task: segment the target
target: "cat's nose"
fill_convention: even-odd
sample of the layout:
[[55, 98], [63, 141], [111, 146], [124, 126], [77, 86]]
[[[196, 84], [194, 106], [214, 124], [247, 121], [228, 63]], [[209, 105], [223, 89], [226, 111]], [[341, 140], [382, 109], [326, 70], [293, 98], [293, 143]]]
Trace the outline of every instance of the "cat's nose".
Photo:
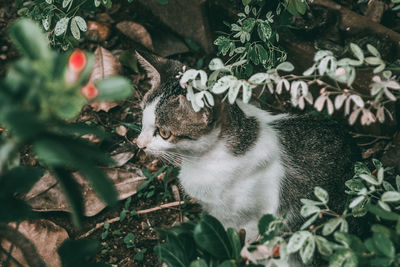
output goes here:
[[146, 147], [146, 145], [142, 142], [141, 142], [139, 138], [138, 140], [137, 138], [136, 143], [139, 148], [140, 149], [144, 150]]
[[141, 134], [140, 134], [136, 141], [136, 143], [139, 148], [143, 150], [146, 149], [148, 143], [147, 138], [146, 138]]

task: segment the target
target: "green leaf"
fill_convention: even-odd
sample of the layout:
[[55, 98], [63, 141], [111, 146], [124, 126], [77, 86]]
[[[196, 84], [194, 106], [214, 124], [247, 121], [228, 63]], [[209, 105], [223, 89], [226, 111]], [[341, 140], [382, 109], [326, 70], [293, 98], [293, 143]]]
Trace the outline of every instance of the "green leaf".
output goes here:
[[37, 219], [38, 217], [32, 210], [31, 208], [25, 201], [11, 197], [6, 197], [0, 196], [0, 223], [18, 222], [21, 221], [28, 219]]
[[159, 258], [169, 266], [180, 267], [185, 267], [189, 266], [190, 261], [188, 253], [186, 253], [185, 248], [186, 248], [179, 238], [173, 234], [169, 233], [166, 233], [166, 242], [155, 247], [154, 251]]
[[391, 240], [384, 234], [380, 232], [374, 232], [373, 236], [373, 240], [376, 247], [382, 254], [390, 258], [393, 258], [395, 254], [395, 249], [393, 244]]
[[26, 56], [31, 60], [49, 59], [51, 55], [48, 43], [48, 39], [43, 33], [39, 26], [36, 23], [29, 19], [20, 19], [12, 24], [10, 28], [9, 33], [11, 39], [13, 43], [21, 53]]
[[388, 191], [382, 194], [384, 195], [381, 196], [381, 200], [385, 202], [395, 202], [400, 201], [400, 193], [396, 191]]
[[241, 252], [242, 247], [241, 245], [239, 236], [235, 229], [231, 228], [229, 228], [227, 229], [227, 233], [232, 249], [232, 258], [237, 260], [241, 258], [240, 252]]
[[397, 214], [393, 212], [390, 212], [386, 211], [379, 207], [371, 204], [367, 204], [366, 207], [366, 209], [370, 212], [383, 219], [387, 220], [391, 220], [396, 221], [400, 216]]
[[270, 223], [274, 221], [275, 219], [275, 217], [274, 216], [270, 214], [267, 214], [262, 216], [258, 223], [258, 228], [259, 234], [263, 234], [268, 230]]
[[71, 32], [74, 38], [78, 40], [80, 39], [80, 32], [79, 28], [75, 19], [75, 18], [76, 17], [72, 18], [71, 22], [70, 27]]
[[356, 176], [357, 176], [361, 174], [371, 174], [370, 170], [368, 168], [364, 163], [360, 162], [356, 162], [354, 166], [354, 172]]
[[256, 19], [252, 18], [246, 18], [243, 22], [241, 27], [242, 29], [242, 31], [249, 33], [252, 31], [255, 25], [256, 21]]
[[300, 229], [303, 230], [307, 228], [318, 218], [319, 214], [317, 213], [312, 216], [304, 223], [303, 224]]
[[316, 206], [305, 205], [303, 206], [302, 207], [300, 213], [302, 216], [306, 218], [307, 217], [313, 214], [318, 213], [320, 212], [320, 208]]
[[335, 231], [337, 227], [338, 227], [341, 222], [341, 218], [333, 218], [326, 222], [323, 228], [322, 233], [325, 236], [329, 235], [334, 231]]
[[258, 24], [257, 31], [258, 35], [263, 42], [265, 42], [269, 39], [271, 38], [272, 34], [272, 29], [269, 23], [267, 22], [261, 22]]
[[98, 196], [109, 205], [115, 204], [117, 200], [117, 193], [113, 183], [102, 171], [95, 167], [95, 163], [100, 163], [109, 164], [113, 163], [109, 156], [103, 153], [97, 148], [79, 139], [62, 138], [58, 137], [48, 137], [34, 141], [34, 149], [39, 158], [52, 167], [72, 166], [78, 170], [88, 179]]
[[302, 260], [303, 263], [308, 264], [310, 263], [314, 254], [315, 248], [315, 242], [314, 237], [313, 235], [309, 235], [300, 250], [300, 256]]
[[256, 46], [252, 46], [249, 48], [248, 55], [249, 59], [256, 65], [258, 65], [259, 61], [259, 58], [257, 54]]
[[289, 13], [295, 16], [296, 15], [300, 13], [300, 14], [304, 15], [307, 9], [307, 5], [306, 1], [298, 0], [285, 0], [285, 7]]
[[370, 184], [375, 185], [379, 185], [379, 183], [372, 175], [366, 174], [360, 174], [359, 177], [364, 180]]
[[107, 175], [105, 175], [103, 171], [93, 166], [84, 166], [86, 167], [79, 170], [84, 174], [85, 178], [89, 181], [97, 195], [106, 203], [111, 206], [114, 206], [117, 202], [118, 194], [115, 188], [114, 184]]
[[227, 260], [218, 265], [218, 267], [236, 267], [236, 264], [231, 260]]
[[288, 72], [290, 72], [294, 70], [294, 67], [292, 63], [285, 61], [287, 62], [283, 62], [279, 64], [276, 68], [276, 70], [280, 70]]
[[358, 179], [352, 178], [354, 179], [347, 180], [345, 183], [346, 187], [347, 187], [352, 191], [358, 192], [364, 188], [365, 188], [365, 185], [360, 181], [362, 180]]
[[43, 175], [44, 171], [42, 169], [35, 167], [20, 166], [12, 169], [3, 176], [0, 180], [0, 191], [2, 196], [7, 195], [11, 197], [15, 194], [24, 194], [28, 193], [33, 186]]
[[340, 267], [344, 266], [349, 267], [357, 267], [358, 265], [358, 261], [356, 255], [350, 250], [342, 249], [338, 249], [334, 255], [330, 257], [329, 262], [329, 267]]
[[208, 266], [205, 260], [203, 259], [198, 259], [192, 262], [191, 263], [189, 267], [208, 267]]
[[135, 247], [135, 237], [133, 233], [128, 233], [124, 238], [123, 240], [126, 245], [127, 248], [130, 248]]
[[33, 138], [40, 134], [44, 131], [44, 126], [37, 118], [33, 113], [20, 110], [10, 110], [4, 114], [2, 123], [10, 130], [13, 135], [23, 141]]
[[232, 257], [232, 247], [227, 234], [224, 228], [220, 222], [215, 218], [209, 215], [203, 215], [199, 222], [196, 226], [194, 230], [194, 238], [198, 246], [200, 247], [215, 257], [222, 260], [224, 259], [228, 259]]
[[351, 209], [357, 206], [364, 201], [366, 197], [362, 195], [360, 196], [359, 196], [353, 199], [349, 205], [350, 210]]
[[314, 195], [321, 201], [326, 204], [327, 202], [328, 204], [329, 198], [328, 192], [320, 187], [315, 187], [314, 190]]
[[381, 56], [378, 50], [373, 46], [369, 44], [367, 44], [367, 48], [370, 53], [376, 57], [380, 58]]
[[136, 254], [135, 255], [133, 259], [136, 261], [143, 261], [144, 257], [144, 254], [148, 251], [146, 250], [148, 249], [144, 248]]
[[229, 51], [230, 47], [230, 39], [224, 36], [219, 36], [214, 42], [214, 44], [218, 46], [218, 54], [222, 53], [224, 56]]
[[80, 186], [75, 180], [70, 172], [65, 169], [61, 168], [55, 168], [54, 171], [58, 181], [59, 181], [64, 193], [65, 194], [69, 204], [72, 211], [72, 219], [75, 226], [79, 228], [81, 226], [81, 222], [83, 218], [84, 210], [83, 198], [81, 194]]
[[75, 20], [77, 25], [81, 31], [85, 32], [87, 30], [87, 26], [86, 22], [83, 18], [79, 16], [76, 16], [72, 19]]
[[259, 62], [264, 65], [267, 63], [269, 57], [268, 53], [263, 46], [258, 44], [257, 46], [256, 44], [256, 47], [258, 52], [259, 58]]
[[395, 191], [395, 189], [389, 182], [385, 181], [383, 181], [382, 184], [385, 190], [388, 191]]
[[65, 18], [62, 18], [58, 21], [57, 22], [55, 27], [54, 34], [57, 36], [59, 36], [65, 33], [67, 29], [69, 21], [69, 18], [63, 17]]
[[332, 255], [333, 251], [331, 246], [328, 240], [325, 238], [321, 236], [315, 236], [315, 240], [317, 245], [318, 250], [321, 255], [328, 256]]
[[58, 253], [60, 256], [63, 267], [75, 267], [79, 266], [96, 267], [105, 267], [110, 265], [100, 263], [94, 263], [89, 259], [95, 256], [100, 247], [100, 243], [96, 240], [83, 239], [79, 240], [73, 240], [67, 239], [69, 240], [64, 241], [58, 250]]
[[362, 64], [364, 60], [364, 54], [362, 50], [357, 44], [351, 43], [350, 44], [350, 48], [353, 53], [357, 58], [359, 60], [359, 64]]
[[121, 76], [112, 76], [114, 77], [106, 78], [95, 83], [99, 91], [99, 95], [96, 99], [96, 101], [100, 101], [104, 100], [113, 101], [123, 100], [127, 98], [133, 94], [134, 90], [133, 86], [129, 80]]
[[304, 244], [309, 237], [313, 235], [310, 232], [306, 231], [298, 231], [293, 234], [289, 240], [287, 247], [287, 252], [290, 254], [295, 252], [299, 250]]
[[250, 4], [252, 0], [242, 0], [243, 7], [244, 6], [246, 6]]
[[397, 175], [396, 178], [396, 183], [397, 191], [400, 191], [400, 175]]
[[109, 138], [109, 135], [101, 128], [97, 125], [93, 124], [89, 124], [78, 122], [76, 123], [59, 123], [61, 124], [55, 126], [56, 133], [57, 132], [61, 134], [75, 136], [80, 137], [86, 135], [94, 135], [102, 139], [107, 138]]
[[66, 8], [71, 2], [72, 4], [72, 0], [63, 0], [62, 5], [63, 8]]
[[159, 4], [164, 5], [168, 4], [168, 0], [156, 0]]
[[300, 199], [301, 203], [304, 205], [308, 205], [312, 206], [317, 205], [322, 205], [323, 203], [321, 202], [308, 199]]

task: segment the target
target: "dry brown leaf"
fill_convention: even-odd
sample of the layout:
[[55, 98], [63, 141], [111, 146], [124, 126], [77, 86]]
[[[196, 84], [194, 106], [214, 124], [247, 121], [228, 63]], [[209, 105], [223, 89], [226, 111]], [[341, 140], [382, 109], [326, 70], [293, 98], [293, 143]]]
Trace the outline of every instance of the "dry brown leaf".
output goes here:
[[[91, 74], [89, 79], [88, 84], [92, 84], [96, 81], [107, 77], [119, 74], [122, 72], [122, 66], [119, 60], [111, 52], [100, 46], [95, 50], [94, 57], [95, 55], [95, 63]], [[114, 102], [106, 102], [103, 101], [99, 102], [95, 102], [89, 105], [96, 111], [104, 110], [102, 111], [108, 112], [112, 108], [118, 106], [118, 104]]]
[[[55, 211], [64, 211], [71, 212], [69, 205], [62, 190], [55, 177], [48, 173], [47, 173], [36, 183], [29, 193], [25, 195], [25, 199], [29, 205], [31, 205], [34, 210], [42, 212]], [[119, 200], [125, 199], [133, 195], [137, 192], [137, 188], [147, 179], [143, 175], [140, 169], [136, 168], [129, 171], [115, 168], [105, 168], [103, 169], [109, 178], [113, 181], [117, 191]], [[97, 214], [107, 206], [100, 200], [86, 180], [78, 173], [74, 173], [73, 175], [81, 187], [82, 194], [84, 198], [85, 212], [84, 216], [93, 216]]]
[[146, 29], [141, 25], [137, 23], [130, 21], [122, 21], [116, 25], [116, 28], [122, 32], [125, 35], [134, 41], [141, 44], [142, 45], [148, 49], [152, 51], [154, 50], [153, 43], [150, 35]]
[[88, 27], [86, 32], [85, 35], [89, 40], [97, 42], [102, 42], [106, 41], [109, 37], [111, 33], [111, 31], [109, 25], [102, 23], [101, 23], [94, 21], [88, 21]]
[[121, 136], [126, 136], [126, 135], [128, 131], [126, 127], [122, 125], [118, 126], [116, 129], [116, 133]]
[[[38, 220], [33, 222], [27, 221], [21, 222], [18, 226], [18, 231], [30, 240], [34, 244], [38, 251], [41, 256], [48, 266], [56, 267], [61, 266], [61, 262], [57, 252], [57, 250], [64, 240], [65, 240], [69, 237], [67, 231], [63, 228], [57, 225], [50, 221], [46, 220]], [[24, 266], [28, 266], [20, 250], [14, 247], [12, 253], [12, 257], [14, 258]], [[5, 240], [1, 242], [1, 245], [5, 250], [9, 251], [11, 243]], [[9, 266], [17, 266], [15, 262], [11, 261]], [[10, 226], [16, 228], [16, 223], [10, 223]]]
[[134, 154], [133, 152], [122, 152], [124, 153], [120, 153], [113, 155], [112, 156], [112, 157], [116, 163], [115, 167], [120, 167], [126, 164], [129, 160], [133, 158]]

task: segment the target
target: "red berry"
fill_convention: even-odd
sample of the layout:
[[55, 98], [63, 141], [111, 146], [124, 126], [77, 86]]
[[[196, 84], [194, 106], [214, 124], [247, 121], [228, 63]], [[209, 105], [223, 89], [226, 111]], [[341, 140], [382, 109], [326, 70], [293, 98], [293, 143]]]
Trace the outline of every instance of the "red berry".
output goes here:
[[77, 49], [70, 55], [68, 64], [70, 68], [71, 68], [74, 70], [79, 72], [85, 67], [86, 63], [86, 56], [84, 52], [81, 50]]
[[98, 89], [93, 84], [89, 84], [85, 86], [81, 89], [82, 96], [83, 95], [86, 99], [90, 100], [96, 98], [98, 94]]

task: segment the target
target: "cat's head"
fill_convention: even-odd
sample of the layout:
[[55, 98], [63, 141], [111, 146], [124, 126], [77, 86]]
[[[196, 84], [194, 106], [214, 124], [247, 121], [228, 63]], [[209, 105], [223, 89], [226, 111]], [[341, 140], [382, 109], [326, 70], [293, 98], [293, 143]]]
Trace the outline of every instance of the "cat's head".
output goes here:
[[214, 111], [208, 108], [204, 108], [198, 112], [194, 111], [190, 103], [186, 98], [186, 90], [180, 87], [179, 80], [176, 76], [183, 70], [183, 64], [177, 61], [158, 57], [152, 55], [141, 53], [136, 55], [140, 64], [151, 75], [151, 88], [145, 95], [142, 102], [143, 113], [142, 124], [142, 130], [137, 140], [137, 145], [147, 153], [167, 158], [182, 155], [199, 155], [209, 150], [217, 142], [218, 134]]

